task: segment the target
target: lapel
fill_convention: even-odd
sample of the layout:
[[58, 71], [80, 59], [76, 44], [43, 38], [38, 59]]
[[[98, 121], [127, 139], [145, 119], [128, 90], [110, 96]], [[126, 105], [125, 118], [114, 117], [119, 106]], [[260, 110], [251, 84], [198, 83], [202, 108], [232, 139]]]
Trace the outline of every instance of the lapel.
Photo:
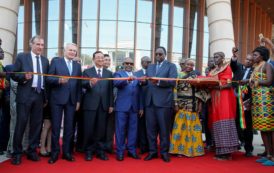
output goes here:
[[90, 70], [91, 75], [90, 73], [91, 77], [97, 77], [97, 73], [95, 67], [92, 67]]
[[61, 66], [65, 67], [67, 75], [70, 76], [68, 67], [67, 66], [66, 62], [64, 57], [62, 57], [61, 62]]
[[[158, 70], [156, 74], [156, 76], [160, 76], [161, 72], [162, 72], [166, 71], [164, 70], [166, 67], [166, 62], [167, 64], [166, 60], [164, 60]], [[157, 64], [155, 64], [155, 71], [156, 73], [156, 68]]]
[[107, 78], [108, 77], [107, 74], [107, 70], [104, 68], [103, 67], [102, 74], [102, 78]]
[[29, 53], [27, 57], [27, 61], [31, 71], [33, 72], [34, 70], [32, 59], [31, 53]]
[[71, 76], [77, 76], [76, 71], [77, 73], [77, 62], [76, 61], [72, 61], [72, 72]]

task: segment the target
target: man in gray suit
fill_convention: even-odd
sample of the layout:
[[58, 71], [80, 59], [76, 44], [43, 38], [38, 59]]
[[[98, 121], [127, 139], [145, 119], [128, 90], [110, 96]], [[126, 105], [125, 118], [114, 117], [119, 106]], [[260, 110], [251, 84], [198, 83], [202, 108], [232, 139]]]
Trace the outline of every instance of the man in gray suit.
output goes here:
[[[149, 147], [149, 153], [144, 160], [150, 160], [158, 157], [157, 152], [157, 136], [159, 132], [160, 138], [160, 151], [163, 161], [168, 162], [171, 160], [168, 154], [170, 138], [170, 132], [169, 134], [171, 119], [171, 109], [173, 105], [173, 89], [176, 83], [175, 81], [161, 80], [154, 79], [150, 79], [147, 84], [148, 86], [147, 90], [145, 103], [146, 109], [146, 122], [147, 132]], [[157, 47], [155, 54], [156, 60], [156, 64], [153, 64], [148, 67], [146, 74], [147, 77], [172, 78], [177, 78], [177, 70], [175, 64], [169, 62], [165, 59], [166, 55], [166, 51], [164, 47]]]
[[[11, 163], [15, 165], [21, 164], [22, 150], [22, 143], [23, 135], [29, 118], [30, 120], [29, 143], [27, 154], [27, 159], [34, 161], [39, 161], [40, 159], [36, 152], [37, 145], [37, 141], [39, 141], [40, 134], [40, 130], [42, 125], [42, 119], [43, 105], [46, 101], [45, 82], [45, 77], [40, 75], [34, 75], [30, 73], [23, 74], [18, 74], [12, 75], [12, 79], [18, 82], [16, 101], [17, 105], [17, 117], [14, 136], [13, 145], [13, 158]], [[49, 66], [49, 62], [47, 58], [41, 55], [44, 48], [44, 40], [39, 36], [35, 36], [30, 39], [31, 52], [18, 54], [15, 62], [13, 72], [26, 72], [43, 73], [47, 73]]]

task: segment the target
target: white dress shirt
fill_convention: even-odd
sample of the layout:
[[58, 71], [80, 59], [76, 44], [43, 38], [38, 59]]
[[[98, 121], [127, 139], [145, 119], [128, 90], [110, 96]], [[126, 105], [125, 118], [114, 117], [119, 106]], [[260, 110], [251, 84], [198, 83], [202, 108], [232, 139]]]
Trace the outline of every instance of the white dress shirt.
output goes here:
[[[39, 55], [34, 54], [31, 50], [31, 54], [33, 66], [33, 72], [36, 73], [37, 73], [37, 60], [36, 56], [39, 56], [39, 60], [40, 68], [41, 73], [43, 73], [42, 63], [41, 60], [41, 56]], [[38, 79], [38, 75], [33, 75], [33, 78], [32, 87], [36, 88], [37, 87]], [[41, 78], [41, 88], [44, 89], [44, 80], [42, 75]]]

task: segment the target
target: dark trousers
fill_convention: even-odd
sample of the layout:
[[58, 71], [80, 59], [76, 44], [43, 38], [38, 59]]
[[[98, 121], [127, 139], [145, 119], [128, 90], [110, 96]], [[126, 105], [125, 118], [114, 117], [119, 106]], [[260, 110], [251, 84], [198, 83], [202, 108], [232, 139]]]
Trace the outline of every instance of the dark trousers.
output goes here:
[[146, 118], [145, 112], [142, 117], [138, 117], [138, 138], [137, 143], [141, 151], [148, 151], [148, 142], [146, 128], [146, 120], [145, 116]]
[[76, 106], [77, 105], [73, 104], [69, 101], [68, 103], [63, 105], [52, 103], [51, 104], [52, 125], [52, 153], [60, 153], [60, 146], [59, 142], [62, 119], [63, 114], [64, 114], [64, 118], [63, 126], [64, 124], [63, 131], [63, 143], [62, 147], [63, 153], [71, 153], [71, 142], [73, 135], [73, 129], [74, 117]]
[[149, 152], [153, 154], [153, 153], [157, 153], [157, 138], [159, 132], [160, 138], [160, 153], [163, 154], [167, 153], [169, 149], [170, 139], [170, 124], [171, 118], [170, 116], [171, 108], [160, 107], [154, 106], [152, 103], [150, 106], [146, 107], [146, 120], [147, 134], [149, 146]]
[[240, 125], [239, 114], [239, 104], [237, 104], [237, 111], [236, 124], [238, 135], [239, 138], [242, 143], [244, 143], [244, 147], [246, 152], [252, 152], [253, 150], [253, 144], [252, 146], [253, 138], [253, 133], [252, 118], [251, 111], [249, 110], [245, 110], [244, 113], [245, 115], [246, 129], [241, 129]]
[[15, 129], [13, 141], [13, 147], [14, 155], [21, 154], [22, 154], [22, 141], [25, 130], [28, 120], [29, 118], [30, 120], [29, 143], [29, 146], [27, 152], [29, 153], [36, 152], [36, 148], [38, 147], [37, 141], [39, 141], [40, 137], [40, 130], [42, 126], [43, 114], [43, 92], [38, 94], [38, 93], [33, 90], [30, 94], [30, 96], [27, 102], [23, 103], [17, 103], [17, 116]]
[[112, 151], [113, 149], [113, 141], [115, 129], [115, 115], [113, 111], [111, 114], [108, 114], [107, 119], [106, 131], [105, 138], [105, 150], [108, 151]]
[[75, 116], [76, 122], [75, 120], [76, 128], [76, 151], [81, 151], [85, 150], [83, 148], [83, 127], [84, 129], [83, 124], [83, 111], [80, 109], [81, 110], [77, 111]]
[[[131, 109], [130, 111], [126, 112], [124, 112], [116, 111], [115, 128], [117, 149], [116, 154], [119, 155], [123, 155], [126, 148], [131, 153], [136, 153], [137, 130], [138, 124], [137, 116], [137, 112], [135, 112]], [[127, 137], [127, 146], [125, 145], [125, 141]]]
[[100, 155], [104, 151], [105, 137], [107, 115], [107, 111], [104, 110], [101, 104], [100, 104], [97, 110], [84, 110], [84, 117], [83, 121], [84, 129], [84, 138], [83, 136], [84, 142], [84, 148], [85, 152], [89, 152], [93, 153], [95, 152]]

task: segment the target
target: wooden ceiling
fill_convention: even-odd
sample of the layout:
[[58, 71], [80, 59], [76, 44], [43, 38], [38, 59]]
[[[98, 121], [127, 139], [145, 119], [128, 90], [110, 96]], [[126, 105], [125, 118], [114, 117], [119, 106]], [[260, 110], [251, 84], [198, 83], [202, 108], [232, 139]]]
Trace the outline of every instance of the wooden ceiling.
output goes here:
[[258, 5], [261, 6], [264, 11], [268, 13], [268, 14], [271, 18], [272, 19], [272, 23], [274, 23], [274, 0], [255, 0]]

